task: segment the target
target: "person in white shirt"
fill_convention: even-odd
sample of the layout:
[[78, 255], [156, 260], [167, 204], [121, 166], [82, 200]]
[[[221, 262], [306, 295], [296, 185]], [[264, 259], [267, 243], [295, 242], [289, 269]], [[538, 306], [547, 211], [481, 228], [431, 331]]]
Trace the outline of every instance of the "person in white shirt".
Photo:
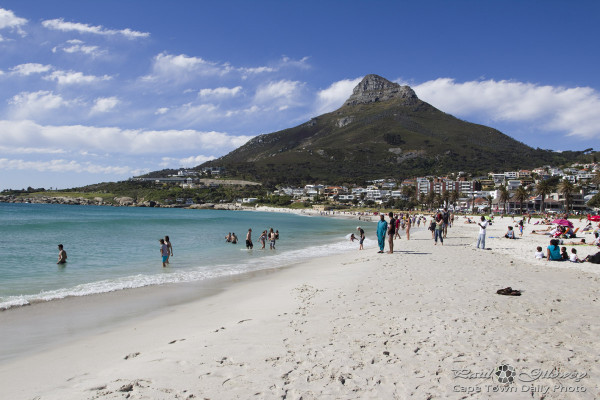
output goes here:
[[481, 222], [479, 223], [478, 224], [480, 228], [476, 247], [479, 248], [479, 247], [481, 243], [481, 249], [485, 249], [485, 245], [486, 229], [488, 222], [483, 215], [482, 217], [481, 215]]
[[572, 262], [576, 263], [583, 262], [578, 258], [576, 249], [574, 247], [571, 251], [571, 253], [569, 259]]
[[544, 258], [544, 254], [541, 246], [538, 246], [536, 250], [537, 250], [535, 254], [535, 258], [538, 259], [542, 259]]

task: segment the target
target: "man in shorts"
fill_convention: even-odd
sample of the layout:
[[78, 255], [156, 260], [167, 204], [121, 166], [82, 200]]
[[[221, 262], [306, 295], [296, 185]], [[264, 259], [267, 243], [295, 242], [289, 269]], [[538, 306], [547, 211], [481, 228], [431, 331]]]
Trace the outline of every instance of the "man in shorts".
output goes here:
[[166, 267], [167, 262], [168, 264], [169, 252], [168, 246], [165, 242], [164, 239], [160, 239], [159, 241], [161, 246], [160, 245], [160, 250], [162, 258], [162, 262], [163, 268]]
[[253, 247], [253, 245], [251, 237], [252, 229], [249, 229], [247, 233], [246, 240], [246, 248], [248, 249], [252, 249]]

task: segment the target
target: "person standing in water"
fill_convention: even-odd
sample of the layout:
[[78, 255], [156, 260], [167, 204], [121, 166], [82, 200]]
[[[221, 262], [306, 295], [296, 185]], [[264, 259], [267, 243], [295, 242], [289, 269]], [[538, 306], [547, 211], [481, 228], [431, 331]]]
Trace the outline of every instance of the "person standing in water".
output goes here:
[[276, 239], [276, 235], [273, 229], [274, 228], [270, 228], [269, 236], [270, 244], [270, 248], [271, 250], [275, 250]]
[[57, 265], [58, 264], [65, 264], [67, 261], [67, 254], [63, 247], [63, 244], [59, 244], [58, 247], [59, 252]]
[[378, 222], [377, 229], [377, 234], [378, 242], [380, 250], [378, 253], [384, 253], [385, 241], [388, 228], [387, 223], [385, 220], [385, 218], [384, 214], [380, 214], [380, 221]]
[[358, 225], [357, 229], [359, 232], [359, 250], [363, 250], [364, 249], [363, 245], [365, 238], [365, 234], [363, 229], [359, 226]]
[[160, 251], [162, 258], [162, 262], [163, 268], [165, 267], [168, 262], [169, 254], [169, 250], [167, 244], [166, 244], [164, 239], [159, 239], [160, 245]]
[[247, 233], [246, 240], [246, 248], [248, 249], [252, 249], [253, 247], [252, 239], [251, 238], [252, 230], [250, 227]]
[[164, 238], [165, 243], [167, 246], [169, 254], [168, 253], [167, 263], [168, 265], [170, 257], [173, 256], [173, 249], [169, 236], [166, 235]]

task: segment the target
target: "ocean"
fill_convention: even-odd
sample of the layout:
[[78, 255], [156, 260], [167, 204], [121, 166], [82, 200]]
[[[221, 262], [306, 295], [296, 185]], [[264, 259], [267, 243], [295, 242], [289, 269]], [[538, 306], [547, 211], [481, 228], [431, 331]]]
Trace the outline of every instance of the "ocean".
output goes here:
[[[3, 244], [3, 261], [0, 265], [0, 309], [4, 309], [74, 296], [83, 296], [155, 285], [201, 281], [253, 271], [276, 268], [323, 255], [330, 255], [358, 248], [358, 242], [351, 243], [348, 239], [350, 233], [356, 233], [357, 221], [322, 217], [311, 217], [289, 213], [119, 207], [0, 203], [0, 235], [5, 238]], [[275, 250], [260, 250], [259, 236], [261, 231], [272, 227], [281, 233]], [[174, 253], [167, 268], [162, 267], [158, 240], [169, 234]], [[56, 265], [59, 243], [63, 244], [68, 254], [68, 264]], [[254, 250], [245, 249], [245, 238], [248, 228], [253, 229]], [[233, 231], [239, 238], [238, 244], [225, 243], [225, 235]]]

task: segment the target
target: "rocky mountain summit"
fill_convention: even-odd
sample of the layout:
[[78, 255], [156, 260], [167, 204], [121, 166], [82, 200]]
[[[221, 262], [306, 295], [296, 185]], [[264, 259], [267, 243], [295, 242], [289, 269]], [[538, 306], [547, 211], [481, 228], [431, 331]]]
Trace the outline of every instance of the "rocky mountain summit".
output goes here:
[[386, 101], [393, 99], [404, 99], [403, 103], [407, 105], [414, 104], [419, 100], [416, 94], [409, 86], [401, 86], [375, 74], [371, 74], [364, 77], [362, 81], [353, 89], [353, 94], [346, 100], [345, 105], [348, 106]]
[[403, 178], [447, 173], [451, 171], [465, 171], [478, 175], [493, 170], [510, 170], [528, 168], [546, 164], [561, 164], [576, 154], [558, 153], [529, 147], [492, 128], [458, 119], [419, 99], [411, 88], [394, 83], [377, 75], [369, 74], [355, 87], [352, 94], [339, 109], [313, 118], [295, 127], [257, 136], [239, 148], [226, 155], [197, 167], [214, 166], [223, 167], [231, 177], [258, 181], [268, 186], [308, 183], [318, 181], [333, 183], [363, 182], [367, 180], [385, 177]]

